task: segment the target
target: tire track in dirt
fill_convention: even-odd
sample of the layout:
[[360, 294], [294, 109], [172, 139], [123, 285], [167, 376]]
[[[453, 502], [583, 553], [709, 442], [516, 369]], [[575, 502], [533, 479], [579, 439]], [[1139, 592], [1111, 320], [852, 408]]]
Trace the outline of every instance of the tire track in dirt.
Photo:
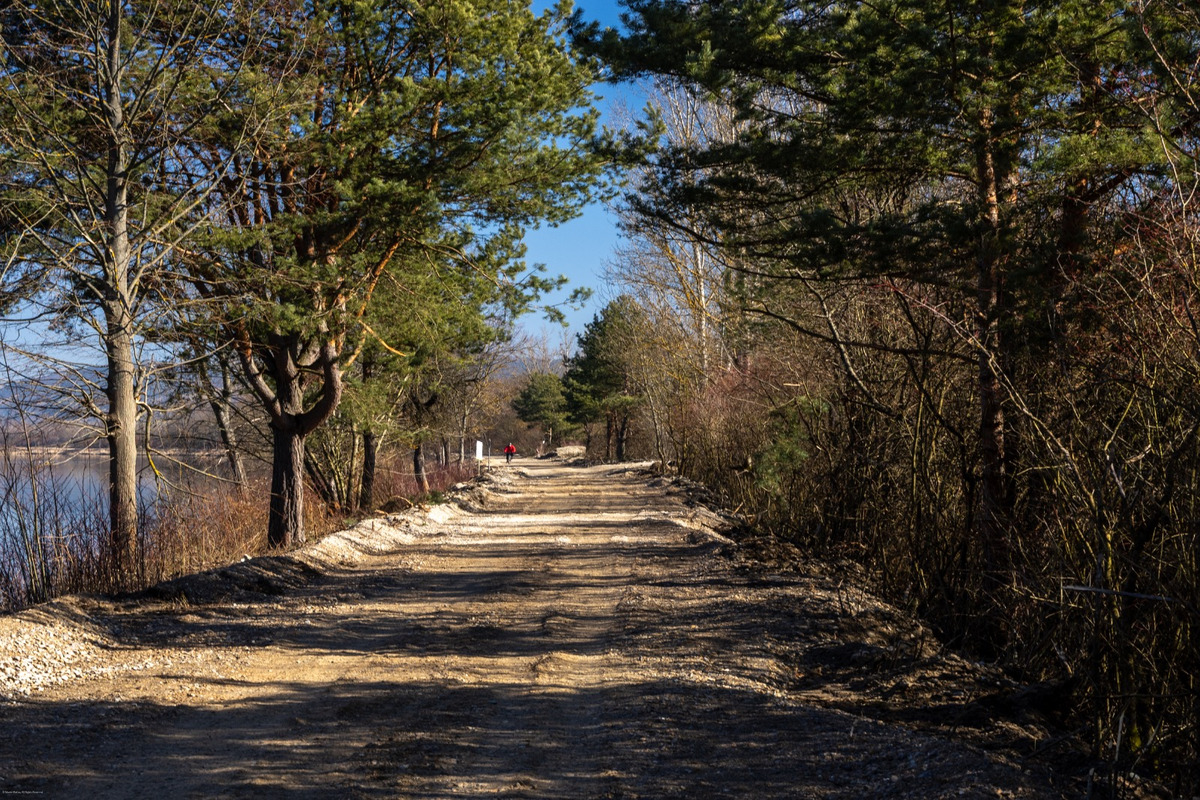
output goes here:
[[805, 683], [804, 637], [835, 628], [855, 613], [844, 597], [819, 581], [747, 571], [724, 554], [729, 548], [708, 526], [720, 520], [637, 471], [524, 461], [454, 509], [365, 525], [355, 550], [326, 545], [322, 557], [270, 563], [262, 570], [184, 581], [133, 600], [78, 599], [4, 621], [0, 634], [44, 630], [85, 637], [97, 661], [27, 697], [11, 697], [0, 706], [0, 792], [31, 791], [54, 797], [438, 798], [445, 797], [684, 797], [824, 798], [1057, 797], [1046, 776], [957, 740], [863, 717]]

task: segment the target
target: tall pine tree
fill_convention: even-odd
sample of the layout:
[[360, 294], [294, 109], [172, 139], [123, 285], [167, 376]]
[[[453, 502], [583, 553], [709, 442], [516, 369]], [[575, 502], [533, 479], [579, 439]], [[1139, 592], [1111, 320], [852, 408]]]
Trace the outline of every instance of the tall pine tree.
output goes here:
[[198, 292], [219, 306], [249, 381], [270, 416], [275, 446], [268, 539], [275, 547], [302, 542], [304, 440], [336, 410], [343, 390], [343, 371], [368, 337], [367, 313], [384, 284], [406, 285], [405, 269], [439, 269], [451, 262], [498, 286], [512, 285], [519, 263], [490, 257], [511, 250], [527, 226], [567, 219], [590, 197], [603, 168], [593, 149], [597, 115], [589, 107], [593, 68], [565, 42], [566, 4], [535, 15], [527, 4], [498, 0], [459, 0], [441, 4], [353, 3], [300, 5], [296, 15], [305, 35], [281, 29], [280, 53], [296, 48], [303, 59], [298, 74], [278, 77], [302, 85], [308, 97], [272, 144], [241, 165], [249, 179], [233, 213], [189, 265]]

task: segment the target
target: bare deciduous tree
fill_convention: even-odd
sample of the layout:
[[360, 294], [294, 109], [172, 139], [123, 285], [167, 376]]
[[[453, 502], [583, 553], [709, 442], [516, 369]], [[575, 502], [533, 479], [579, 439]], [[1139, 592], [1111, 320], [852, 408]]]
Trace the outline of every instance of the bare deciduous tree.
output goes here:
[[[242, 125], [224, 130], [228, 157], [202, 166], [192, 146], [199, 134], [220, 120], [239, 87], [238, 53], [259, 48], [254, 23], [271, 5], [228, 1], [214, 6], [167, 0], [144, 3], [81, 3], [53, 0], [47, 3], [12, 2], [3, 8], [5, 67], [0, 99], [4, 120], [0, 127], [8, 217], [21, 234], [7, 239], [9, 267], [37, 277], [24, 312], [32, 317], [92, 334], [102, 356], [102, 384], [78, 368], [72, 399], [98, 422], [109, 449], [111, 546], [119, 574], [131, 575], [137, 558], [137, 424], [140, 406], [149, 402], [138, 358], [139, 343], [158, 302], [175, 294], [169, 262], [176, 247], [198, 223], [196, 212], [228, 176], [234, 154], [251, 149], [261, 121], [256, 111], [242, 115]], [[44, 359], [59, 360], [65, 349], [81, 359], [76, 346], [42, 353]]]

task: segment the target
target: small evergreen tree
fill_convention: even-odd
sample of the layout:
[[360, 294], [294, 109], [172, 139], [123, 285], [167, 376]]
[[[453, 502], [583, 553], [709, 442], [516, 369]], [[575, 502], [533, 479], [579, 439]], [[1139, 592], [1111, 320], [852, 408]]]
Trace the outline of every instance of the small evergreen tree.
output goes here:
[[643, 320], [643, 312], [629, 296], [622, 296], [611, 302], [585, 327], [585, 331], [577, 337], [577, 353], [567, 361], [567, 370], [563, 378], [570, 421], [585, 426], [602, 420], [605, 424], [605, 460], [624, 460], [633, 418], [642, 401], [634, 388], [629, 363], [629, 349], [633, 340], [632, 332]]
[[531, 426], [537, 426], [544, 432], [546, 444], [552, 445], [556, 433], [562, 437], [568, 428], [567, 405], [562, 379], [557, 375], [549, 373], [535, 373], [530, 375], [526, 384], [511, 404], [519, 419]]

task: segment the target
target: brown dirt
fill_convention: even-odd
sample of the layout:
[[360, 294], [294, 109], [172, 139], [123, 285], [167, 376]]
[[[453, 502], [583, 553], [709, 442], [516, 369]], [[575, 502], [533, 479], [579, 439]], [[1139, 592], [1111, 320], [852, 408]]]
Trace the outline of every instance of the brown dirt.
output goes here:
[[861, 591], [812, 569], [786, 571], [764, 565], [773, 558], [761, 542], [735, 546], [719, 533], [729, 519], [692, 504], [678, 486], [635, 470], [519, 460], [451, 505], [372, 520], [289, 557], [253, 560], [117, 600], [73, 597], [0, 620], [0, 793], [72, 798], [434, 798], [438, 797], [1041, 798], [1073, 796], [1041, 762], [1022, 758], [1058, 742], [1035, 718], [1000, 718], [985, 698], [1006, 696], [1013, 688], [998, 674], [943, 652], [922, 628]]

